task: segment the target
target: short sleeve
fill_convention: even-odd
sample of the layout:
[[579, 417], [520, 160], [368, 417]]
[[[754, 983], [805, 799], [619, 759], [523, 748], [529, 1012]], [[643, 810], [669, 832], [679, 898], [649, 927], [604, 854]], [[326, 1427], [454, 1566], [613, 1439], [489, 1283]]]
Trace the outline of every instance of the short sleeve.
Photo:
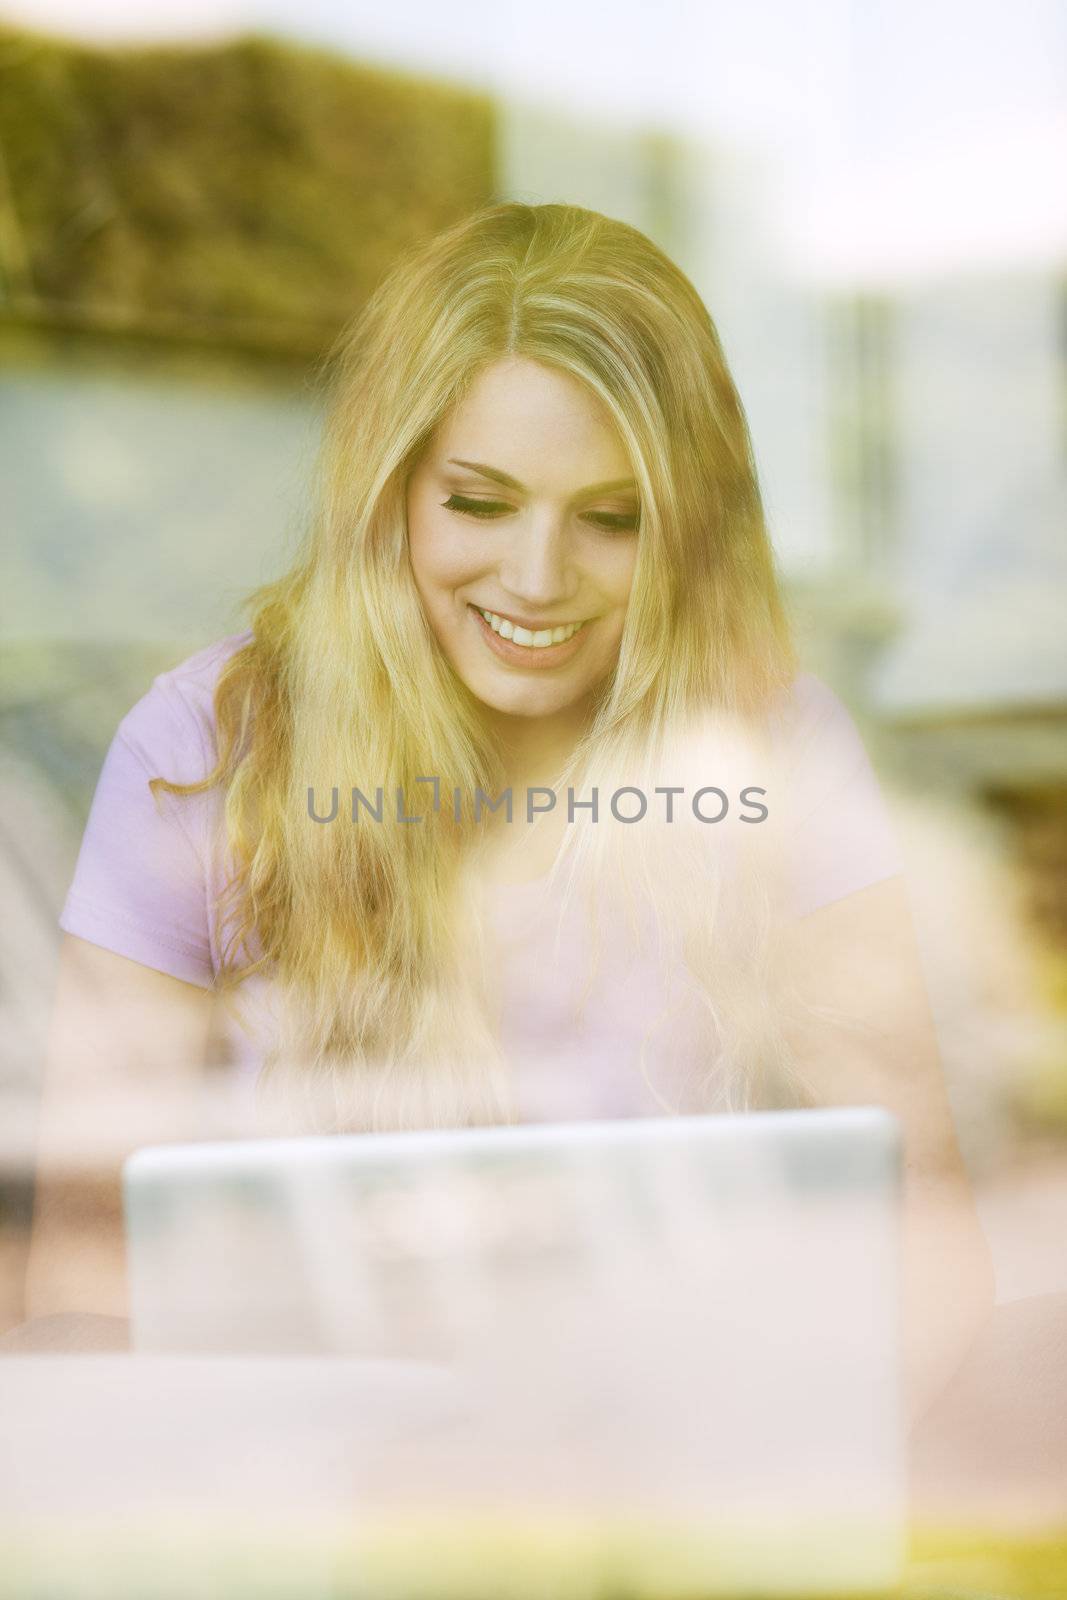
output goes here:
[[840, 699], [821, 681], [805, 673], [797, 680], [784, 737], [783, 772], [785, 795], [785, 863], [787, 894], [792, 914], [799, 918], [848, 895], [903, 872], [903, 862], [889, 808], [857, 727]]
[[178, 782], [200, 781], [207, 771], [203, 741], [193, 718], [176, 693], [157, 681], [120, 723], [106, 755], [96, 787], [73, 878], [58, 923], [63, 930], [154, 969], [202, 987], [212, 987], [214, 975], [209, 926], [203, 796], [184, 798], [163, 792], [156, 798], [148, 786], [156, 775]]

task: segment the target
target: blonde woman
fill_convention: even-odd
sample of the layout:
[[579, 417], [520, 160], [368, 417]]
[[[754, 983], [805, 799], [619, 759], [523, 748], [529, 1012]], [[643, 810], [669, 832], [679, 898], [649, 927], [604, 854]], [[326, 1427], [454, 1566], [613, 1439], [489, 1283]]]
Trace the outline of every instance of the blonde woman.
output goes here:
[[[953, 1134], [892, 834], [862, 743], [839, 700], [797, 666], [780, 600], [744, 412], [710, 316], [687, 278], [638, 230], [575, 206], [501, 204], [473, 216], [401, 262], [342, 341], [314, 514], [295, 568], [251, 598], [251, 625], [160, 676], [120, 725], [104, 765], [69, 898], [44, 1113], [41, 1181], [29, 1281], [30, 1312], [124, 1315], [117, 1168], [132, 1144], [219, 1127], [208, 1084], [253, 1082], [272, 1126], [354, 1128], [689, 1112], [783, 1103], [884, 1103], [904, 1123], [915, 1370], [930, 1385], [956, 1360], [987, 1300], [988, 1271]], [[79, 1139], [97, 1164], [92, 1188], [61, 1182]]]

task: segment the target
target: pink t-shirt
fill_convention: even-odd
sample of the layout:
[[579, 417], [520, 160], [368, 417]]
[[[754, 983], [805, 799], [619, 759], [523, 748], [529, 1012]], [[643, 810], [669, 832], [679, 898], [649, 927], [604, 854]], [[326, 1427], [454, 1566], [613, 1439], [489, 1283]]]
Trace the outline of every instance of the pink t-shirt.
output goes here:
[[[184, 799], [162, 794], [158, 808], [147, 783], [154, 775], [185, 782], [200, 780], [216, 763], [213, 693], [221, 664], [252, 635], [229, 635], [161, 675], [121, 721], [104, 761], [59, 926], [67, 932], [191, 984], [209, 988], [221, 963], [220, 932], [212, 903], [225, 880], [227, 864], [220, 826], [220, 789]], [[684, 1099], [684, 1083], [703, 1073], [707, 1048], [706, 1019], [694, 983], [681, 971], [666, 996], [658, 964], [607, 944], [595, 984], [576, 1023], [573, 1004], [586, 974], [584, 960], [566, 941], [556, 947], [556, 917], [543, 880], [510, 887], [493, 929], [492, 953], [501, 970], [505, 1000], [502, 1043], [515, 1068], [520, 1115], [529, 1120], [657, 1114], [668, 1100]], [[902, 871], [890, 815], [858, 732], [840, 699], [816, 677], [800, 674], [776, 722], [776, 766], [787, 802], [786, 886], [790, 913], [798, 917]], [[230, 1045], [235, 1071], [251, 1085], [271, 1036], [271, 981], [261, 973], [243, 984], [243, 1025], [231, 1024]], [[643, 1074], [635, 1068], [638, 1042], [668, 1003], [670, 1022], [657, 1028]]]

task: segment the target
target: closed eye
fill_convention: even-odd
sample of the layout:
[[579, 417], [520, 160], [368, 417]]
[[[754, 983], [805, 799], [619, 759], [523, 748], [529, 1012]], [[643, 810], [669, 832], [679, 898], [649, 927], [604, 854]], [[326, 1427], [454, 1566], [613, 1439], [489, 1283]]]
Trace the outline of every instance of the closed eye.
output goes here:
[[635, 513], [625, 513], [591, 512], [583, 514], [582, 520], [609, 531], [616, 532], [635, 531], [639, 525], [639, 516]]
[[[453, 493], [442, 505], [449, 510], [483, 519], [493, 519], [511, 512], [514, 508], [508, 503], [490, 499], [465, 496]], [[589, 512], [582, 514], [581, 520], [591, 525], [609, 532], [624, 532], [635, 531], [639, 525], [639, 514], [632, 513]]]
[[443, 504], [447, 509], [485, 519], [494, 518], [513, 510], [509, 504], [489, 499], [473, 498], [452, 494]]

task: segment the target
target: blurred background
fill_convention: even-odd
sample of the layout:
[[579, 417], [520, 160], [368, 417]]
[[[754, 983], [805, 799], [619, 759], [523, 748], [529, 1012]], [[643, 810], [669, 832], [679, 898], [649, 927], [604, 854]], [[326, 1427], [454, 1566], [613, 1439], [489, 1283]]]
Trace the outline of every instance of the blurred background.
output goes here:
[[[1067, 424], [1067, 224], [1062, 205], [1067, 15], [1053, 0], [889, 4], [887, 0], [638, 1], [371, 5], [371, 0], [155, 0], [150, 13], [123, 0], [0, 0], [0, 497], [6, 550], [0, 694], [0, 1126], [23, 1127], [37, 1084], [64, 898], [102, 758], [118, 722], [159, 672], [244, 623], [236, 602], [286, 563], [301, 525], [320, 414], [324, 352], [400, 250], [493, 198], [575, 201], [637, 224], [682, 265], [707, 301], [749, 414], [771, 526], [806, 665], [835, 687], [858, 721], [897, 818], [950, 1095], [996, 1261], [1001, 1300], [1067, 1287]], [[0, 1327], [16, 1321], [31, 1186], [9, 1132], [2, 1192]]]

